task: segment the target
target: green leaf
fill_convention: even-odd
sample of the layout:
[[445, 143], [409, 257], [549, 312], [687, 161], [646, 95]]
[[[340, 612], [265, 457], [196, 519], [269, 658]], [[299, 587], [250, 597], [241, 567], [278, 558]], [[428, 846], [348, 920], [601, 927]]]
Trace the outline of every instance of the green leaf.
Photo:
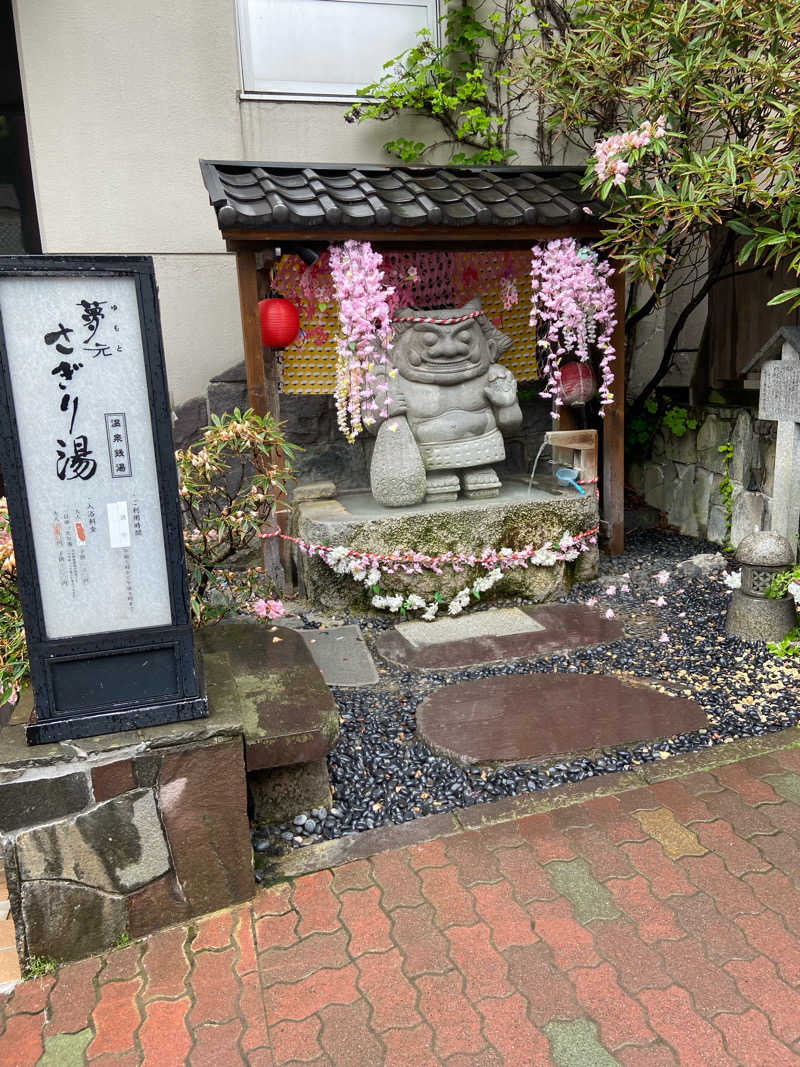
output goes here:
[[752, 234], [752, 227], [740, 219], [730, 219], [727, 223], [728, 228], [732, 230], [736, 233], [745, 236]]
[[767, 302], [769, 306], [774, 306], [789, 302], [789, 301], [800, 300], [800, 288], [794, 288], [783, 292], [772, 298]]

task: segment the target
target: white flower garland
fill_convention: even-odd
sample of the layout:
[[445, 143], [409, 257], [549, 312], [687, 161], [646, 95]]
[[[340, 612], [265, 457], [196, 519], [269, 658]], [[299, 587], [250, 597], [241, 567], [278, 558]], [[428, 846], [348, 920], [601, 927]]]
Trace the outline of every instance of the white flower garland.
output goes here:
[[[535, 550], [532, 545], [516, 551], [510, 548], [490, 549], [478, 556], [449, 553], [437, 556], [412, 551], [392, 553], [388, 555], [358, 551], [343, 545], [333, 546], [309, 543], [276, 530], [263, 533], [263, 538], [276, 537], [291, 541], [309, 557], [318, 557], [337, 574], [350, 576], [372, 593], [371, 606], [394, 613], [420, 612], [423, 620], [432, 621], [445, 606], [449, 615], [458, 615], [475, 599], [498, 583], [509, 569], [532, 566], [549, 567], [558, 562], [571, 562], [597, 542], [597, 528], [574, 535], [565, 531], [557, 543], [549, 542]], [[447, 604], [438, 592], [430, 602], [417, 594], [383, 592], [379, 584], [383, 575], [401, 572], [411, 575], [428, 570], [441, 575], [446, 564], [458, 573], [468, 567], [482, 566], [487, 573], [460, 589]]]

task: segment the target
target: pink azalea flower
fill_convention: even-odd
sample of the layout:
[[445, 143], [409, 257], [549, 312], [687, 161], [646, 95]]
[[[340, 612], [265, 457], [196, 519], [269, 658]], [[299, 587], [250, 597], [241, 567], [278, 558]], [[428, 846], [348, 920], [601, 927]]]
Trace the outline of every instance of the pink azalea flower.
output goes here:
[[260, 617], [264, 618], [275, 619], [282, 617], [285, 613], [285, 608], [283, 604], [280, 600], [266, 600], [260, 598], [253, 602], [252, 607], [253, 612]]

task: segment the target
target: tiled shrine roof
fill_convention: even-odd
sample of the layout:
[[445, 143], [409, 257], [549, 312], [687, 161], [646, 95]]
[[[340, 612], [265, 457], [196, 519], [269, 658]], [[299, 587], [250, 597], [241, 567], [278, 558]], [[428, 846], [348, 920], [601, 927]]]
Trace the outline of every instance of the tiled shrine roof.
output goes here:
[[395, 227], [448, 227], [537, 225], [551, 227], [586, 225], [601, 213], [601, 205], [580, 189], [581, 170], [573, 168], [485, 167], [404, 167], [282, 164], [200, 160], [203, 178], [221, 230], [385, 229]]

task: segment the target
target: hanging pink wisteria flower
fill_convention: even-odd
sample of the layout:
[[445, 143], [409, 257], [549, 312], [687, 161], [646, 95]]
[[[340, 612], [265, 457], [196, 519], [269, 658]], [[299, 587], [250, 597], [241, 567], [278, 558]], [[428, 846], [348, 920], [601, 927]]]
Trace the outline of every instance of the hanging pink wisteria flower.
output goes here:
[[561, 393], [561, 364], [566, 356], [584, 363], [589, 363], [593, 346], [600, 352], [600, 415], [604, 414], [603, 408], [613, 402], [612, 386], [614, 379], [612, 364], [616, 355], [611, 339], [616, 323], [614, 294], [609, 280], [614, 271], [589, 248], [580, 247], [573, 238], [552, 241], [533, 247], [531, 263], [531, 304], [530, 325], [537, 331], [537, 343], [545, 357], [543, 372], [546, 387], [539, 395], [553, 400], [553, 416], [558, 419], [558, 410], [563, 404]]
[[379, 412], [385, 410], [388, 393], [388, 352], [391, 345], [392, 327], [389, 301], [395, 290], [384, 284], [383, 259], [379, 253], [374, 252], [369, 242], [349, 240], [343, 246], [331, 248], [330, 267], [339, 308], [340, 335], [337, 339], [336, 394], [338, 425], [351, 444], [364, 427], [374, 423]]

